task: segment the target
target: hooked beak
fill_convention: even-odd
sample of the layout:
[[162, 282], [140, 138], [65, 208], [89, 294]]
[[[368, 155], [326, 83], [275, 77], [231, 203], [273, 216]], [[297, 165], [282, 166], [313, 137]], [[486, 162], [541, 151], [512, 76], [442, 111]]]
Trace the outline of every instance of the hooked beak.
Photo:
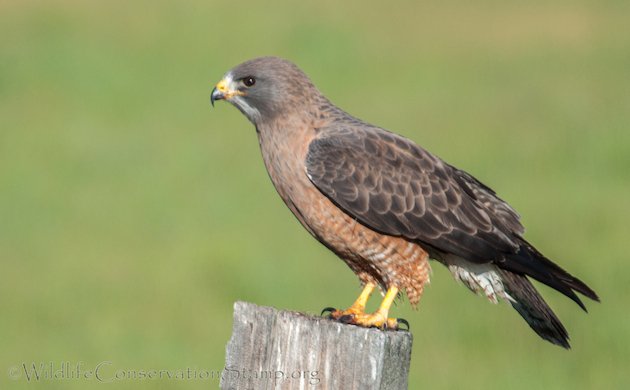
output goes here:
[[214, 108], [214, 102], [217, 100], [221, 100], [225, 98], [224, 94], [219, 90], [216, 87], [212, 89], [210, 100], [211, 102], [211, 104]]
[[228, 77], [226, 77], [217, 84], [212, 91], [210, 100], [213, 107], [216, 100], [228, 100], [234, 96], [242, 96], [246, 94], [242, 91], [238, 90], [234, 85], [235, 83]]

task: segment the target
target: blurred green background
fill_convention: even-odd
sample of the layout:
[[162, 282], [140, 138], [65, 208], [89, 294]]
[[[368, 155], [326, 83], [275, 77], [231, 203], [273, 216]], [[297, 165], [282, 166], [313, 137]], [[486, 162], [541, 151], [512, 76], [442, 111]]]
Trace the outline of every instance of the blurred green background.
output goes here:
[[[528, 238], [546, 254], [591, 285], [602, 297], [602, 304], [588, 303], [589, 316], [561, 295], [541, 286], [543, 294], [570, 331], [574, 350], [568, 352], [540, 340], [508, 305], [494, 306], [457, 285], [443, 267], [435, 263], [432, 281], [417, 312], [400, 303], [393, 314], [410, 320], [415, 337], [409, 388], [443, 389], [628, 388], [630, 345], [628, 244], [630, 207], [630, 10], [629, 2], [528, 2], [506, 1], [417, 3], [413, 2], [253, 2], [73, 1], [0, 1], [0, 352], [0, 388], [86, 389], [101, 384], [94, 380], [10, 380], [11, 370], [24, 362], [83, 363], [84, 370], [110, 360], [109, 376], [116, 369], [221, 369], [232, 324], [232, 304], [236, 299], [318, 314], [324, 306], [346, 307], [357, 296], [360, 285], [350, 270], [304, 231], [276, 194], [261, 161], [254, 129], [237, 110], [222, 103], [212, 111], [208, 94], [225, 71], [244, 60], [261, 55], [280, 55], [299, 64], [330, 99], [356, 116], [405, 135], [492, 186], [522, 214]], [[219, 380], [123, 380], [112, 385], [118, 388], [216, 388]]]

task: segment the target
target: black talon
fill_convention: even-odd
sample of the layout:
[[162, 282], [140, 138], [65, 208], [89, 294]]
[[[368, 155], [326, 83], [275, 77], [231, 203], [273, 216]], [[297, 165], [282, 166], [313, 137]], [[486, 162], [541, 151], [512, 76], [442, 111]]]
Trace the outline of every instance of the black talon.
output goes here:
[[[332, 307], [327, 307], [323, 309], [320, 315], [320, 316], [324, 316], [325, 313], [328, 312], [331, 314], [335, 311], [336, 311], [336, 309]], [[330, 318], [330, 315], [329, 316]]]
[[[406, 331], [410, 331], [410, 326], [408, 321], [402, 318], [397, 318], [397, 320], [398, 324], [402, 324], [406, 325]], [[400, 329], [400, 326], [397, 327]]]

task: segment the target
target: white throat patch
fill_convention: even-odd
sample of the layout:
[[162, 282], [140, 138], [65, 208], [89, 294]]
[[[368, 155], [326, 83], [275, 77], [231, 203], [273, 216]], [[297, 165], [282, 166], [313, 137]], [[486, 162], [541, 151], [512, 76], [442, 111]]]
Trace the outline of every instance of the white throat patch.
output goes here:
[[255, 123], [261, 119], [261, 115], [259, 111], [255, 108], [248, 104], [245, 99], [241, 96], [235, 96], [229, 101], [233, 104], [243, 112], [251, 122]]
[[[248, 104], [244, 96], [236, 95], [231, 97], [228, 101], [242, 111], [250, 121], [254, 124], [261, 119], [261, 115], [259, 111], [255, 108]], [[224, 80], [231, 90], [235, 90], [239, 87], [235, 84], [238, 82], [233, 79], [233, 75], [231, 73], [227, 73], [224, 77]]]

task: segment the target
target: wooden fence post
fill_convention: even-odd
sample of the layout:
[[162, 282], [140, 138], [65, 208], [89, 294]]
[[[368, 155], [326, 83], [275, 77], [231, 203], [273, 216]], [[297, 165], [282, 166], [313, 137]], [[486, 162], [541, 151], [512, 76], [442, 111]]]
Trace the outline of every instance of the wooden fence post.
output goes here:
[[221, 381], [221, 388], [225, 390], [252, 389], [406, 389], [411, 355], [412, 335], [406, 331], [383, 331], [342, 324], [323, 318], [287, 311], [280, 311], [270, 307], [261, 307], [247, 302], [236, 302], [234, 306], [234, 317], [233, 332], [226, 349], [227, 354], [225, 368]]

